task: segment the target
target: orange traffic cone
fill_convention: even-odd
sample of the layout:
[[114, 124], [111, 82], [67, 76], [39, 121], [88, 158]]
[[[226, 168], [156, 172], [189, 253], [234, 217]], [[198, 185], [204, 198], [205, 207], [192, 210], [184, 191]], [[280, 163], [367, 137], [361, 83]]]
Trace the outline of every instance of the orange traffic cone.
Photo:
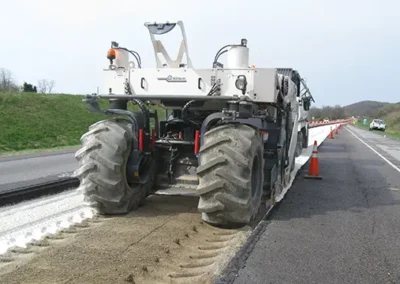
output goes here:
[[335, 130], [335, 134], [338, 134], [338, 127], [336, 126]]
[[315, 139], [314, 143], [313, 150], [311, 158], [310, 166], [309, 168], [308, 175], [305, 176], [306, 179], [322, 179], [322, 178], [319, 173], [318, 151], [317, 146], [317, 142]]
[[330, 139], [334, 139], [332, 127], [331, 128], [331, 129], [329, 137]]

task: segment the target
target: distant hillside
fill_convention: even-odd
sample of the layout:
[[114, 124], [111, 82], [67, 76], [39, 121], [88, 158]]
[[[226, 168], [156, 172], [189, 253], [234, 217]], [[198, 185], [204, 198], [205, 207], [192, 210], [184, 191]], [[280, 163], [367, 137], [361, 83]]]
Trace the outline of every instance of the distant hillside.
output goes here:
[[343, 108], [347, 116], [368, 116], [372, 115], [379, 109], [386, 106], [391, 104], [386, 102], [370, 101], [363, 101], [348, 105], [343, 107]]

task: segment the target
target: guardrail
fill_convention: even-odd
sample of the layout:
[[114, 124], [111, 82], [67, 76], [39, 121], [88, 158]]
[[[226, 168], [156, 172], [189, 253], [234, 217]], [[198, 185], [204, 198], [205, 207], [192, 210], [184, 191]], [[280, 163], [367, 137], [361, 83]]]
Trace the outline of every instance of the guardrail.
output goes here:
[[0, 206], [16, 203], [46, 195], [54, 194], [59, 193], [68, 189], [75, 188], [79, 186], [80, 182], [78, 178], [65, 178], [57, 180], [28, 186], [0, 192]]
[[347, 124], [352, 122], [354, 120], [351, 118], [347, 118], [349, 119], [335, 120], [330, 120], [326, 122], [322, 121], [312, 121], [308, 123], [308, 127], [310, 128], [327, 125], [336, 124]]

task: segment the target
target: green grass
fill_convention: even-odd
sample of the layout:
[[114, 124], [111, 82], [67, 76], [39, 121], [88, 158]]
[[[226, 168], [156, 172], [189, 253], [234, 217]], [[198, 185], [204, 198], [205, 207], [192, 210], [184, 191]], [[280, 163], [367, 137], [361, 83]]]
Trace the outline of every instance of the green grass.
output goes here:
[[[83, 96], [74, 95], [58, 94], [14, 93], [0, 93], [0, 156], [8, 153], [33, 152], [28, 150], [50, 149], [54, 148], [59, 149], [80, 144], [79, 138], [88, 130], [90, 125], [100, 120], [111, 117], [103, 114], [96, 114], [89, 111], [86, 103], [82, 102]], [[107, 107], [108, 102], [105, 100], [100, 100], [102, 109]], [[162, 110], [158, 108], [158, 112], [159, 117], [164, 117]], [[137, 109], [137, 106], [131, 105], [130, 109]]]

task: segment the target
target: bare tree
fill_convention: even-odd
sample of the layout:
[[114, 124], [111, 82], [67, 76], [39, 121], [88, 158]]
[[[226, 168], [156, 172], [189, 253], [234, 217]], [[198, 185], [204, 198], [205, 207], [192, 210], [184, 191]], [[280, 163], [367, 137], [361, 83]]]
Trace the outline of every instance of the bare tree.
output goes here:
[[327, 118], [332, 119], [338, 119], [346, 117], [346, 114], [344, 108], [339, 105], [334, 105], [336, 106], [324, 106], [321, 108], [313, 107], [310, 109], [310, 113], [312, 117], [315, 117], [315, 119], [320, 120]]
[[47, 92], [47, 81], [44, 79], [42, 79], [38, 81], [38, 92], [43, 94]]
[[43, 93], [51, 93], [53, 90], [55, 85], [55, 81], [53, 80], [42, 79], [38, 81], [38, 92]]
[[4, 68], [0, 68], [0, 92], [14, 92], [20, 90], [14, 81], [11, 71]]
[[52, 93], [53, 90], [55, 85], [55, 81], [53, 80], [49, 81], [48, 80], [47, 85], [48, 93]]

